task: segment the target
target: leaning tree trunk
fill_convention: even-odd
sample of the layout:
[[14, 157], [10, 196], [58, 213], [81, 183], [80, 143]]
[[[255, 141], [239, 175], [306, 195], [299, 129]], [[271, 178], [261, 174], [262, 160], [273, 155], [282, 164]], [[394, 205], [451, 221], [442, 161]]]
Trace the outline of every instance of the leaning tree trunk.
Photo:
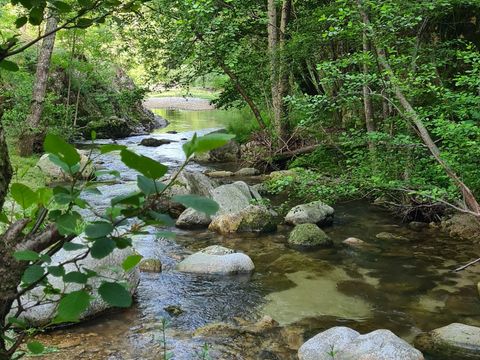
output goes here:
[[[34, 87], [32, 95], [32, 98], [29, 115], [26, 120], [27, 129], [26, 134], [19, 139], [19, 151], [21, 156], [30, 156], [34, 151], [34, 147], [38, 140], [38, 127], [39, 127], [43, 111], [47, 86], [48, 74], [56, 36], [56, 31], [50, 35], [44, 38], [42, 44], [37, 64]], [[58, 20], [55, 15], [51, 14], [47, 21], [46, 25], [45, 32], [48, 33], [56, 29], [58, 24]]]

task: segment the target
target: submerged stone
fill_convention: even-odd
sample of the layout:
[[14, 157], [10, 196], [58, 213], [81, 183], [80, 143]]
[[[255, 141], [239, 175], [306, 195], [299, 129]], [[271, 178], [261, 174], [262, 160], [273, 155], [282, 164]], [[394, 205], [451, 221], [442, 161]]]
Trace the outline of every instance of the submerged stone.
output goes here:
[[317, 225], [313, 224], [300, 224], [295, 227], [291, 232], [288, 239], [288, 243], [293, 246], [310, 247], [329, 247], [333, 245], [332, 240]]
[[160, 273], [162, 270], [162, 265], [160, 260], [156, 259], [143, 259], [139, 265], [139, 267], [140, 271], [145, 272]]
[[149, 138], [145, 138], [141, 140], [140, 145], [148, 147], [157, 147], [162, 145], [169, 144], [176, 141], [173, 140], [165, 139]]

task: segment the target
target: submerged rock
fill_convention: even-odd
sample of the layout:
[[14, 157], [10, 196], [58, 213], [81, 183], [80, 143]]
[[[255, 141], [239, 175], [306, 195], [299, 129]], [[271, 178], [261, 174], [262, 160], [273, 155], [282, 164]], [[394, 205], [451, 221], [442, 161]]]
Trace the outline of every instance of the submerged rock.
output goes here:
[[442, 221], [441, 226], [442, 230], [446, 232], [453, 237], [457, 237], [469, 240], [475, 240], [478, 242], [480, 238], [480, 221], [475, 217], [471, 215], [467, 214], [456, 214], [448, 219]]
[[[95, 259], [90, 256], [78, 261], [77, 265], [81, 268], [95, 271], [99, 276], [88, 279], [88, 285], [92, 290], [93, 299], [88, 309], [80, 315], [80, 320], [84, 320], [99, 315], [111, 307], [98, 296], [98, 289], [104, 279], [126, 283], [129, 291], [133, 296], [139, 282], [139, 269], [136, 267], [128, 272], [118, 271], [126, 257], [135, 254], [133, 248], [121, 249], [114, 250], [110, 255], [102, 259]], [[27, 310], [21, 314], [21, 318], [25, 320], [32, 326], [42, 326], [50, 324], [56, 314], [56, 307], [60, 299], [59, 295], [53, 294], [45, 296], [43, 286], [38, 286], [21, 297], [21, 303]], [[49, 275], [48, 280], [55, 288], [64, 290], [66, 293], [82, 289], [84, 285], [69, 282], [65, 283], [62, 277], [56, 277]], [[83, 250], [73, 251], [66, 251], [62, 249], [52, 257], [51, 265], [55, 265], [83, 254]], [[65, 265], [66, 272], [77, 271], [75, 264], [72, 263]], [[73, 240], [74, 243], [85, 243], [80, 237]], [[44, 300], [41, 305], [36, 305], [39, 298]]]
[[215, 245], [206, 248], [189, 256], [177, 265], [177, 270], [184, 272], [210, 274], [235, 275], [233, 274], [249, 273], [253, 271], [255, 267], [252, 261], [248, 255], [242, 253], [238, 253], [231, 249]]
[[144, 259], [140, 262], [139, 267], [140, 271], [143, 272], [160, 273], [162, 270], [162, 265], [160, 260], [156, 259]]
[[[227, 162], [233, 162], [237, 161], [240, 157], [240, 145], [234, 140], [230, 140], [228, 143], [219, 148], [201, 154], [195, 155], [195, 160], [199, 162], [220, 162], [218, 163]], [[226, 130], [223, 129], [212, 132], [211, 134], [220, 133], [226, 133]]]
[[[38, 160], [37, 165], [45, 176], [48, 182], [63, 181], [68, 181], [72, 180], [71, 175], [66, 173], [57, 165], [52, 162], [49, 158], [49, 154], [45, 154]], [[81, 173], [81, 179], [86, 180], [90, 179], [93, 175], [96, 170], [92, 161], [88, 162], [88, 152], [80, 150], [77, 150], [80, 156], [80, 169], [84, 169]]]
[[436, 329], [427, 333], [421, 334], [415, 339], [415, 345], [427, 354], [443, 359], [454, 360], [480, 359], [480, 327], [471, 326], [459, 323], [452, 323], [452, 324]]
[[172, 316], [178, 316], [185, 312], [185, 311], [178, 306], [174, 305], [171, 305], [164, 308], [164, 310], [170, 314]]
[[202, 212], [197, 211], [191, 208], [187, 208], [186, 210], [182, 212], [176, 222], [176, 227], [184, 229], [194, 229], [207, 228], [212, 220], [210, 216]]
[[275, 217], [276, 214], [271, 210], [264, 206], [256, 205], [248, 205], [247, 207], [237, 212], [218, 215], [214, 218], [210, 224], [209, 229], [217, 232], [221, 234], [227, 234], [239, 232], [258, 232], [263, 233], [276, 231], [277, 225]]
[[381, 240], [392, 241], [406, 241], [406, 242], [410, 241], [409, 239], [401, 235], [395, 234], [388, 232], [381, 232], [376, 235], [376, 238]]
[[148, 147], [157, 147], [162, 145], [169, 144], [176, 141], [165, 139], [149, 138], [145, 138], [141, 140], [140, 145]]
[[261, 173], [260, 172], [260, 171], [254, 168], [243, 168], [239, 170], [233, 175], [238, 176], [255, 176]]
[[348, 246], [355, 247], [359, 247], [364, 246], [367, 244], [362, 240], [354, 237], [350, 237], [346, 239], [342, 242], [342, 243]]
[[310, 247], [329, 247], [333, 245], [332, 240], [315, 224], [301, 224], [296, 226], [291, 232], [288, 239], [288, 243], [293, 246]]
[[358, 360], [362, 359], [369, 360], [423, 360], [424, 358], [421, 352], [414, 348], [406, 342], [398, 337], [388, 330], [381, 329], [362, 335], [351, 329], [344, 327], [334, 327], [315, 336], [300, 347], [298, 354], [300, 360], [329, 360], [333, 359], [350, 360]]
[[285, 222], [288, 224], [295, 225], [308, 223], [315, 224], [319, 225], [319, 226], [331, 224], [333, 220], [334, 209], [321, 201], [315, 201], [313, 202], [296, 206], [289, 211], [285, 218]]

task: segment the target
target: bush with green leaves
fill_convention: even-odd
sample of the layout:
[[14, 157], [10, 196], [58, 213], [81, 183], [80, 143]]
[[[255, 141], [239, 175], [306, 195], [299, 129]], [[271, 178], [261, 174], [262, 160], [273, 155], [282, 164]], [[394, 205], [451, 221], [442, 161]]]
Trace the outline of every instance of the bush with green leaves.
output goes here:
[[[23, 308], [19, 298], [39, 286], [44, 288], [45, 297], [39, 300], [37, 306], [49, 301], [49, 295], [60, 296], [53, 319], [47, 326], [76, 322], [89, 306], [92, 298], [90, 283], [91, 278], [98, 279], [99, 275], [90, 269], [79, 267], [74, 271], [69, 271], [68, 264], [74, 264], [88, 256], [97, 259], [103, 259], [115, 250], [132, 246], [132, 235], [143, 234], [147, 226], [155, 226], [159, 236], [172, 236], [165, 228], [175, 223], [168, 215], [155, 211], [156, 205], [164, 196], [194, 154], [202, 153], [224, 145], [233, 137], [227, 134], [211, 134], [200, 137], [195, 136], [182, 147], [187, 159], [180, 168], [173, 173], [167, 183], [159, 181], [167, 172], [168, 168], [155, 160], [135, 153], [121, 145], [112, 144], [99, 146], [100, 154], [117, 152], [125, 165], [138, 172], [137, 181], [138, 190], [128, 194], [115, 197], [110, 200], [110, 206], [100, 213], [81, 196], [85, 193], [101, 194], [94, 181], [80, 182], [80, 157], [75, 148], [56, 135], [50, 134], [45, 138], [44, 147], [51, 160], [74, 178], [70, 184], [57, 185], [52, 188], [44, 187], [34, 190], [22, 183], [11, 183], [10, 196], [15, 202], [19, 211], [15, 214], [3, 212], [0, 220], [6, 223], [7, 229], [4, 235], [7, 240], [12, 231], [17, 231], [16, 236], [35, 241], [40, 231], [58, 232], [58, 236], [54, 242], [44, 247], [35, 247], [14, 248], [13, 258], [20, 276], [20, 283], [12, 285], [17, 288], [9, 308], [3, 309], [2, 318], [6, 318], [6, 324], [0, 324], [0, 337], [4, 339], [0, 354], [1, 360], [23, 355], [19, 352], [15, 353], [22, 341], [35, 333], [22, 318]], [[128, 307], [133, 303], [126, 285], [101, 277], [101, 284], [98, 289], [99, 296], [112, 307]], [[216, 214], [218, 206], [213, 200], [193, 195], [175, 195], [172, 200], [210, 215]], [[63, 289], [55, 288], [49, 280], [51, 276], [62, 278], [65, 283], [73, 282], [82, 286], [79, 290], [67, 292]], [[141, 260], [141, 255], [133, 254], [124, 259], [121, 271], [130, 272]], [[75, 251], [75, 255], [59, 263], [53, 263], [51, 257], [60, 250]], [[43, 345], [35, 341], [28, 341], [27, 346], [31, 353], [43, 353]], [[96, 218], [91, 221], [80, 214], [80, 210], [89, 210]], [[15, 315], [6, 317], [12, 308]], [[82, 235], [82, 241], [71, 241]], [[92, 149], [88, 161], [94, 157]]]

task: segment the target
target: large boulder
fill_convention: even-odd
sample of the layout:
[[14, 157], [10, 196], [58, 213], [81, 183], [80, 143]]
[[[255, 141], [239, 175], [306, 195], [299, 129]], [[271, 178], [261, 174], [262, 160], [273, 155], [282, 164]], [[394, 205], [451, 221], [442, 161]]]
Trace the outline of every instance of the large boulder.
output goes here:
[[424, 358], [421, 352], [414, 348], [406, 342], [398, 337], [388, 330], [381, 329], [362, 335], [355, 331], [345, 327], [334, 327], [319, 334], [314, 337], [301, 346], [298, 352], [298, 356], [300, 360], [331, 360], [332, 358], [342, 360], [423, 360]]
[[[37, 163], [37, 165], [45, 176], [48, 182], [71, 181], [72, 179], [71, 175], [64, 172], [62, 168], [52, 162], [49, 157], [49, 154], [44, 154]], [[80, 169], [84, 169], [81, 173], [81, 179], [85, 180], [90, 179], [93, 175], [95, 171], [95, 167], [91, 161], [88, 161], [88, 151], [77, 150], [80, 156]]]
[[[199, 162], [218, 162], [216, 163], [233, 162], [239, 160], [240, 156], [240, 145], [234, 140], [230, 140], [228, 143], [219, 148], [201, 154], [195, 155], [195, 160]], [[222, 129], [213, 132], [210, 134], [221, 133], [226, 133], [226, 130]]]
[[192, 229], [207, 228], [212, 220], [210, 216], [202, 212], [197, 211], [191, 208], [187, 208], [186, 210], [181, 213], [176, 222], [176, 227], [184, 229]]
[[325, 232], [319, 228], [316, 224], [299, 224], [291, 231], [288, 239], [288, 243], [293, 246], [305, 247], [309, 248], [314, 247], [328, 247], [333, 245], [332, 241]]
[[[114, 281], [126, 283], [129, 291], [133, 296], [139, 282], [139, 271], [137, 267], [128, 272], [124, 272], [121, 267], [125, 258], [134, 254], [133, 248], [127, 248], [122, 250], [116, 249], [111, 254], [104, 258], [99, 260], [88, 256], [84, 259], [77, 261], [77, 267], [94, 271], [99, 275], [89, 279], [88, 283], [93, 299], [88, 309], [80, 316], [80, 320], [91, 318], [108, 310], [111, 306], [102, 300], [98, 294], [97, 291], [104, 278]], [[56, 307], [60, 298], [58, 295], [48, 295], [45, 297], [43, 286], [38, 286], [21, 297], [22, 306], [26, 309], [20, 317], [25, 320], [32, 326], [43, 326], [50, 323], [53, 319], [56, 313]], [[56, 277], [49, 275], [48, 278], [50, 283], [56, 288], [68, 292], [77, 291], [85, 286], [73, 283], [65, 283], [62, 277]], [[62, 249], [52, 257], [51, 265], [62, 263], [83, 253], [83, 250], [73, 251], [66, 251]], [[66, 272], [77, 271], [75, 264], [72, 263], [65, 265]], [[73, 240], [74, 243], [84, 243], [83, 239], [79, 237]], [[36, 305], [39, 299], [43, 299], [40, 305]]]
[[272, 232], [276, 230], [277, 226], [275, 218], [276, 214], [271, 210], [264, 206], [258, 205], [248, 205], [247, 207], [237, 212], [222, 214], [215, 217], [210, 224], [209, 229], [217, 232], [221, 234], [227, 234], [239, 232], [257, 232], [261, 233]]
[[421, 334], [415, 339], [415, 345], [427, 354], [437, 358], [453, 360], [457, 360], [480, 359], [480, 327], [471, 326], [459, 323], [452, 323], [452, 324], [436, 329], [427, 333]]
[[334, 209], [321, 201], [315, 201], [313, 202], [299, 205], [292, 208], [288, 213], [285, 218], [285, 222], [288, 224], [293, 225], [308, 223], [316, 224], [320, 226], [325, 225], [331, 224], [333, 220]]
[[[183, 171], [177, 178], [172, 186], [167, 190], [165, 194], [159, 202], [156, 209], [161, 212], [166, 212], [177, 218], [187, 209], [182, 204], [172, 201], [171, 198], [176, 195], [183, 195], [192, 194], [207, 197], [211, 197], [211, 193], [217, 184], [206, 176], [199, 172]], [[163, 179], [164, 184], [169, 182], [171, 177], [169, 176]]]
[[183, 272], [209, 274], [214, 274], [231, 275], [245, 273], [251, 273], [254, 269], [254, 264], [248, 255], [242, 253], [238, 253], [231, 249], [215, 245], [206, 248], [189, 256], [177, 265], [177, 269]]
[[347, 327], [339, 327], [334, 327], [320, 333], [310, 339], [301, 346], [298, 352], [298, 356], [300, 360], [332, 360], [333, 356], [333, 353], [347, 346], [361, 334]]
[[216, 188], [211, 192], [212, 198], [216, 201], [220, 208], [218, 215], [236, 213], [242, 210], [250, 205], [252, 201], [257, 200], [257, 201], [262, 199], [259, 193], [244, 182], [238, 181], [233, 183], [220, 186]]

